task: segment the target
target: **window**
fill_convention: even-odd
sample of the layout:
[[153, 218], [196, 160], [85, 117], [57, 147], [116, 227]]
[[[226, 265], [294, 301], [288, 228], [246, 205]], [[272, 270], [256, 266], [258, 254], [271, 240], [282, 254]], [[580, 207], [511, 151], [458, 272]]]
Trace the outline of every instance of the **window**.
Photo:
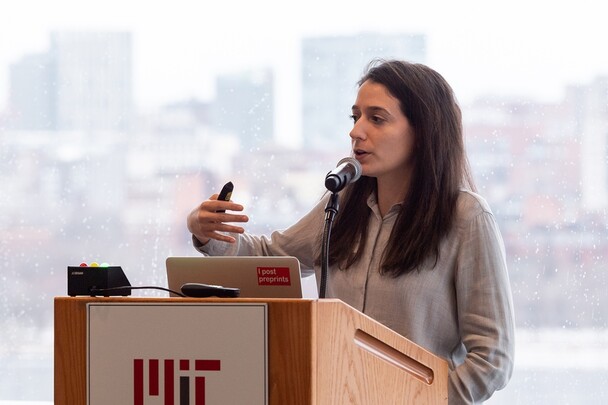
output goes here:
[[[218, 4], [172, 2], [170, 8], [114, 0], [86, 6], [64, 0], [43, 4], [13, 2], [0, 10], [0, 352], [0, 401], [53, 401], [53, 296], [66, 295], [66, 266], [99, 260], [122, 266], [133, 285], [166, 285], [164, 261], [167, 256], [194, 254], [185, 225], [186, 214], [230, 179], [235, 185], [234, 199], [245, 205], [251, 218], [247, 231], [262, 233], [288, 225], [305, 213], [323, 193], [323, 177], [349, 150], [349, 116], [358, 78], [369, 60], [382, 55], [427, 63], [443, 74], [453, 87], [463, 108], [468, 152], [480, 193], [488, 200], [498, 220], [506, 245], [517, 320], [516, 368], [511, 383], [488, 403], [595, 403], [608, 400], [608, 268], [608, 218], [608, 66], [602, 40], [608, 36], [599, 6], [543, 1], [532, 4], [521, 0], [498, 5], [472, 0], [457, 3], [433, 1], [414, 6], [387, 1], [363, 4], [311, 1], [300, 4], [267, 1]], [[140, 291], [134, 295], [163, 295], [155, 291]]]

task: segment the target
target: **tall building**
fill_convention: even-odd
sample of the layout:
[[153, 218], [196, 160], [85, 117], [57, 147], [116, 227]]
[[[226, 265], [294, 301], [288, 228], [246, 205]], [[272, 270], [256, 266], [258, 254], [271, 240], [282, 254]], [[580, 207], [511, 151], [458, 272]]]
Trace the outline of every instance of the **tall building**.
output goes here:
[[33, 54], [23, 56], [19, 61], [11, 65], [9, 71], [9, 90], [11, 126], [18, 129], [29, 130], [47, 130], [55, 128], [55, 120], [53, 96], [54, 88], [54, 74], [49, 53]]
[[131, 34], [126, 32], [58, 32], [52, 34], [50, 55], [55, 69], [56, 87], [55, 91], [56, 129], [63, 130], [115, 130], [120, 131], [129, 130], [133, 106], [132, 87], [132, 61]]
[[348, 142], [348, 134], [352, 125], [350, 119], [351, 107], [355, 99], [357, 87], [356, 83], [363, 73], [368, 63], [375, 58], [393, 58], [424, 63], [426, 58], [426, 39], [424, 35], [401, 34], [397, 35], [373, 34], [368, 33], [351, 36], [327, 37], [310, 38], [303, 40], [302, 53], [302, 96], [303, 146], [313, 148], [326, 148], [341, 147]]
[[221, 75], [216, 82], [216, 97], [212, 107], [211, 124], [214, 129], [221, 133], [228, 133], [237, 136], [244, 148], [258, 147], [272, 140], [274, 135], [274, 81], [272, 72], [269, 68], [232, 74]]
[[12, 125], [16, 129], [34, 129], [78, 131], [125, 131], [130, 129], [133, 109], [132, 82], [132, 61], [131, 34], [123, 32], [57, 32], [51, 34], [51, 47], [47, 53], [27, 55], [10, 67], [10, 97], [9, 101]]
[[581, 177], [582, 199], [583, 207], [590, 211], [604, 211], [608, 206], [608, 162], [606, 157], [608, 152], [608, 77], [596, 78], [589, 86], [578, 89], [578, 105], [580, 109], [581, 156]]

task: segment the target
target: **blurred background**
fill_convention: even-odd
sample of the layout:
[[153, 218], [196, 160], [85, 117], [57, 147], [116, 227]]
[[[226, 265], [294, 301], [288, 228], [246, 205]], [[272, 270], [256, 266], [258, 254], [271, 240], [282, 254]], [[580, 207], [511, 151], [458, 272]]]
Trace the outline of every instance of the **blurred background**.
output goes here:
[[[350, 108], [355, 98], [357, 81], [369, 61], [380, 56], [427, 63], [451, 82], [463, 110], [467, 148], [478, 187], [493, 209], [505, 240], [517, 323], [516, 369], [510, 384], [487, 402], [493, 404], [582, 404], [608, 402], [608, 154], [608, 57], [604, 43], [608, 33], [600, 4], [590, 1], [475, 1], [376, 2], [311, 0], [299, 3], [272, 1], [193, 2], [175, 0], [165, 5], [129, 1], [23, 1], [0, 4], [0, 404], [52, 403], [53, 396], [53, 297], [67, 295], [66, 266], [95, 261], [122, 266], [133, 285], [166, 285], [165, 258], [177, 255], [196, 255], [184, 222], [188, 212], [230, 180], [236, 185], [232, 199], [247, 206], [249, 232], [262, 233], [288, 226], [311, 208], [324, 192], [323, 178], [349, 150]], [[133, 295], [164, 295], [153, 291], [136, 291]]]

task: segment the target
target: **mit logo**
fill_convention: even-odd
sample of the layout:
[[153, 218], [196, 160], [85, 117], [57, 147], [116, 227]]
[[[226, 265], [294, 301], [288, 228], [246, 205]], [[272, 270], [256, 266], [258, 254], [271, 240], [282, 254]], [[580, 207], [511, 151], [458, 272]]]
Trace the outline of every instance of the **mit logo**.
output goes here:
[[[176, 374], [175, 367], [176, 360], [170, 359], [163, 360], [163, 387], [164, 405], [175, 405]], [[192, 374], [190, 367], [191, 360], [179, 360], [179, 370], [177, 374], [179, 378], [179, 405], [189, 405], [191, 396], [190, 389], [190, 376], [185, 374]], [[145, 391], [144, 387], [145, 361], [142, 359], [133, 359], [133, 370], [134, 405], [144, 405]], [[147, 395], [150, 397], [160, 397], [160, 361], [157, 359], [147, 359], [148, 389]], [[205, 405], [205, 377], [200, 375], [194, 375], [194, 391], [193, 396], [195, 405]], [[193, 360], [194, 366], [194, 372], [209, 371], [220, 371], [220, 360]]]

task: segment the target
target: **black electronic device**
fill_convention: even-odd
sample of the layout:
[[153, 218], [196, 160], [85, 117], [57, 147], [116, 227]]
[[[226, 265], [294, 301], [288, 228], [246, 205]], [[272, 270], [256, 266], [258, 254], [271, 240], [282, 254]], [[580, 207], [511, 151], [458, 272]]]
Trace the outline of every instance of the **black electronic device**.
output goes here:
[[190, 297], [202, 298], [205, 297], [218, 297], [222, 298], [229, 297], [238, 297], [240, 294], [240, 288], [232, 288], [215, 285], [206, 284], [198, 283], [186, 283], [181, 287], [181, 291], [185, 296]]
[[[234, 186], [232, 182], [227, 182], [222, 188], [218, 196], [218, 200], [226, 201], [230, 201], [234, 187]], [[225, 210], [219, 210], [215, 212], [225, 212]]]
[[120, 266], [95, 267], [83, 266], [67, 266], [67, 272], [68, 296], [127, 296], [131, 295], [131, 285]]
[[218, 200], [229, 201], [230, 201], [231, 196], [234, 189], [234, 186], [232, 182], [227, 182], [223, 187], [219, 194], [218, 199]]

